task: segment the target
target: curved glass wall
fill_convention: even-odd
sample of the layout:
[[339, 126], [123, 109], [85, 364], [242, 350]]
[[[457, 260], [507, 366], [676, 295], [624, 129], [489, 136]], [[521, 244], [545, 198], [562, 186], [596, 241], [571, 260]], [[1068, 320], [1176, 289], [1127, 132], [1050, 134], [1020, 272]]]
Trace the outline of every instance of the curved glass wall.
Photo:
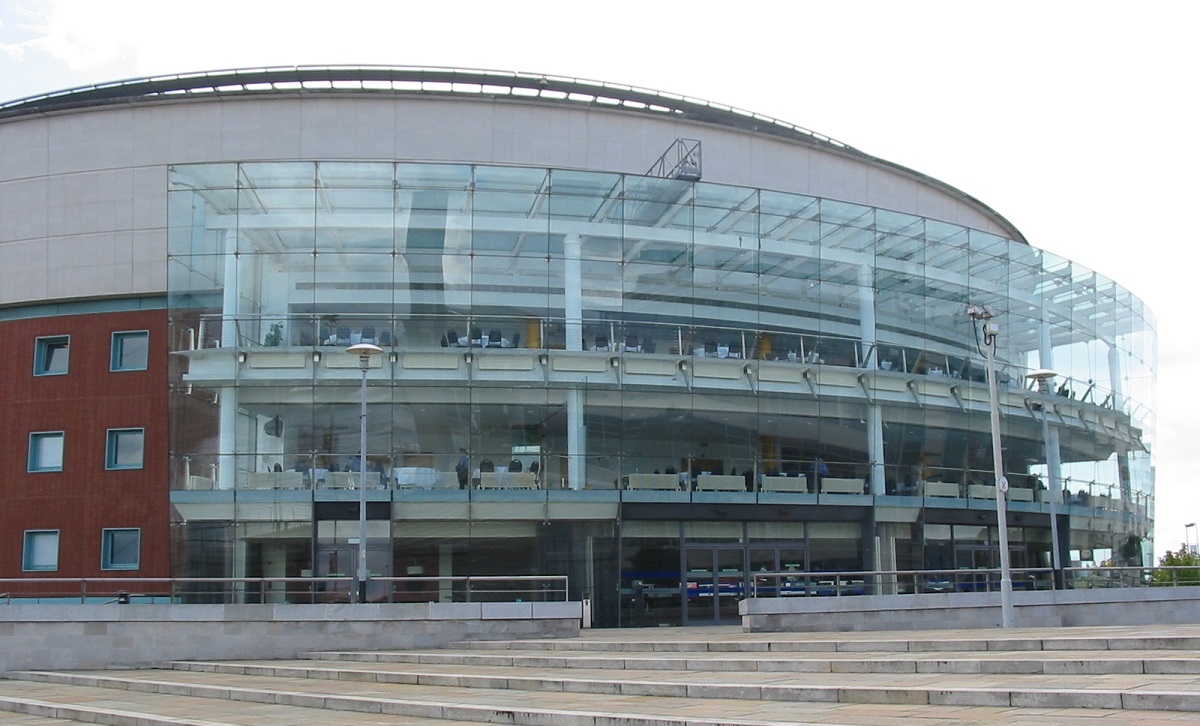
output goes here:
[[[364, 340], [384, 348], [369, 373], [368, 481], [395, 502], [445, 493], [440, 501], [496, 496], [542, 502], [612, 496], [621, 501], [786, 501], [806, 497], [883, 497], [912, 508], [994, 497], [984, 355], [967, 303], [992, 307], [1000, 327], [998, 357], [1006, 472], [1014, 487], [1012, 507], [1044, 511], [1047, 459], [1041, 422], [1048, 417], [1069, 506], [1104, 511], [1104, 526], [1072, 519], [1072, 547], [1113, 550], [1116, 533], [1148, 536], [1151, 510], [1155, 350], [1154, 320], [1139, 300], [1107, 278], [1024, 243], [930, 219], [839, 201], [744, 187], [586, 171], [456, 164], [352, 162], [277, 162], [175, 166], [170, 170], [169, 287], [176, 359], [171, 433], [175, 489], [331, 491], [352, 487], [358, 449], [358, 363], [343, 348]], [[1039, 367], [1058, 372], [1049, 394], [1040, 394], [1025, 376]]]

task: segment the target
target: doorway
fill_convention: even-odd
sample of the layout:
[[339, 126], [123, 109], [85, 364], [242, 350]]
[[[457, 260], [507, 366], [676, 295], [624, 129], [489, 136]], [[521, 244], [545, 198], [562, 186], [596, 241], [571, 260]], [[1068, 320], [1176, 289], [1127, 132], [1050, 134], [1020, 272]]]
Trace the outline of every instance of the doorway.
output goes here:
[[[683, 603], [683, 625], [740, 624], [739, 602], [753, 593], [753, 574], [760, 572], [807, 571], [806, 549], [803, 544], [761, 545], [686, 545], [682, 552], [681, 599]], [[776, 583], [768, 582], [767, 587], [777, 587]]]

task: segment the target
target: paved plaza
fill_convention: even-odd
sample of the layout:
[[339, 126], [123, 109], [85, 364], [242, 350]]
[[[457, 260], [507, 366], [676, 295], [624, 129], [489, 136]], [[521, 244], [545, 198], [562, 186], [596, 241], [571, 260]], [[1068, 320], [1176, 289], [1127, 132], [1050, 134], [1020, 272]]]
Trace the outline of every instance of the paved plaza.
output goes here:
[[505, 723], [545, 726], [839, 724], [1123, 724], [1200, 723], [1200, 626], [749, 634], [731, 627], [585, 631], [579, 638], [465, 643], [429, 650], [313, 653], [295, 660], [158, 663], [153, 669], [9, 673], [0, 684], [0, 724], [100, 723], [117, 724], [389, 724]]

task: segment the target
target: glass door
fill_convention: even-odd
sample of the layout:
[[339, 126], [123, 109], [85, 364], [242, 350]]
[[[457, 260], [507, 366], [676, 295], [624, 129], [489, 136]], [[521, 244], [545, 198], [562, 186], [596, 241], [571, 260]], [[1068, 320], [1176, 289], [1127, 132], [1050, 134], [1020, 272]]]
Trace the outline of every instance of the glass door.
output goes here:
[[685, 548], [684, 553], [685, 582], [684, 609], [684, 624], [729, 624], [740, 622], [738, 604], [746, 593], [745, 550], [741, 547], [694, 546]]

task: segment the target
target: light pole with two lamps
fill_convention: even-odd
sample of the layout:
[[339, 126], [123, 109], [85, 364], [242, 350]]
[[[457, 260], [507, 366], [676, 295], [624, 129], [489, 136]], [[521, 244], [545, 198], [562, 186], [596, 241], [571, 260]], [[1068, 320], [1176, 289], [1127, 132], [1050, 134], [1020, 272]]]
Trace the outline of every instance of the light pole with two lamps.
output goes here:
[[1057, 375], [1054, 371], [1047, 369], [1040, 369], [1027, 374], [1027, 378], [1037, 382], [1038, 390], [1042, 397], [1042, 411], [1043, 438], [1047, 471], [1049, 481], [1051, 546], [1054, 589], [1062, 589], [1064, 584], [1058, 531], [1057, 506], [1061, 501], [1061, 483], [1059, 479], [1060, 466], [1058, 446], [1052, 444], [1049, 425], [1050, 404], [1049, 399], [1049, 381]]
[[1009, 486], [1003, 474], [999, 405], [995, 366], [995, 349], [1000, 326], [993, 322], [994, 313], [986, 306], [968, 305], [967, 313], [973, 320], [982, 324], [983, 336], [987, 367], [987, 378], [989, 390], [994, 474], [996, 489], [996, 503], [999, 543], [999, 555], [1001, 574], [1000, 587], [1002, 619], [1002, 628], [1011, 629], [1014, 625], [1010, 558], [1009, 554], [1006, 509], [1006, 496]]
[[361, 382], [359, 476], [358, 484], [359, 494], [359, 524], [358, 563], [355, 576], [355, 603], [366, 603], [366, 597], [368, 573], [367, 568], [367, 531], [366, 498], [367, 446], [367, 378], [371, 357], [382, 353], [383, 349], [378, 346], [367, 343], [358, 343], [347, 348], [345, 352], [358, 356], [362, 375]]

